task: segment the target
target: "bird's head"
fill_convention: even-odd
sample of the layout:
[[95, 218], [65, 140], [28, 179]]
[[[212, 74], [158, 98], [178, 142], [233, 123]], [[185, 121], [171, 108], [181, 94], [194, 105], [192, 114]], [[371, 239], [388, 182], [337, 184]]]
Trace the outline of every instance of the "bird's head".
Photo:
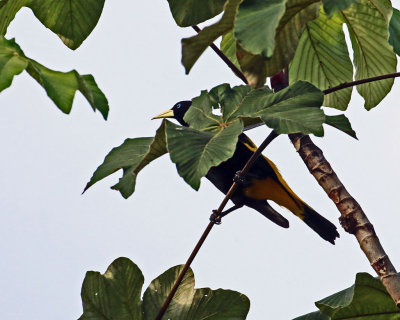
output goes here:
[[188, 125], [183, 119], [185, 114], [190, 107], [192, 103], [191, 101], [182, 101], [178, 102], [170, 109], [161, 113], [151, 119], [172, 118], [173, 118], [177, 120], [180, 124], [184, 126], [188, 126]]

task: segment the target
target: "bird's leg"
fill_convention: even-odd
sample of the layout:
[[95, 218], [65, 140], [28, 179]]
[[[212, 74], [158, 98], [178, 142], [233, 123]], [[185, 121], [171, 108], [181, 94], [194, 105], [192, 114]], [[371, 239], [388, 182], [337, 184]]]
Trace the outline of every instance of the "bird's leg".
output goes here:
[[243, 204], [237, 204], [226, 210], [218, 214], [217, 211], [218, 210], [213, 210], [213, 212], [211, 216], [210, 217], [210, 221], [211, 221], [215, 224], [221, 224], [221, 218], [234, 211], [235, 210], [240, 208], [243, 207]]

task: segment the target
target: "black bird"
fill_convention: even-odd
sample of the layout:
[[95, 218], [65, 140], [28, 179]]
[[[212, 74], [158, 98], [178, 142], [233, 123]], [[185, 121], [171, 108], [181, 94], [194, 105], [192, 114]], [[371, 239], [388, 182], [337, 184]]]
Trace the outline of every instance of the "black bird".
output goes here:
[[[287, 219], [286, 219], [270, 206], [267, 200], [271, 200], [281, 206], [285, 207], [297, 216], [324, 239], [333, 244], [335, 240], [339, 235], [336, 229], [336, 226], [319, 214], [298, 197], [290, 188], [279, 172], [276, 166], [271, 160], [264, 156], [259, 156], [234, 193], [231, 199], [235, 206], [222, 213], [225, 214], [241, 207], [245, 205], [254, 209], [280, 226], [286, 228], [290, 227]], [[234, 154], [231, 158], [217, 166], [211, 168], [205, 177], [212, 182], [219, 190], [226, 194], [231, 186], [236, 173], [241, 170], [257, 148], [251, 140], [242, 132], [239, 137]], [[183, 119], [185, 114], [191, 105], [192, 101], [182, 101], [177, 103], [170, 109], [154, 117], [153, 119], [166, 118], [174, 118], [183, 126], [189, 126]]]

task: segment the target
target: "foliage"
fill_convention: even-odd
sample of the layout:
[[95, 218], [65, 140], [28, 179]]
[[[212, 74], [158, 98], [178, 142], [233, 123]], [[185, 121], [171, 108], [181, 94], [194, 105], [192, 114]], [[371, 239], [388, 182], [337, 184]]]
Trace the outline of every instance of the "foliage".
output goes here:
[[359, 320], [363, 319], [386, 320], [396, 320], [400, 319], [400, 311], [382, 284], [380, 280], [366, 273], [357, 273], [355, 284], [349, 288], [336, 293], [315, 303], [320, 310], [297, 318], [294, 320], [328, 320], [351, 319]]
[[101, 15], [105, 0], [85, 0], [85, 2], [75, 0], [0, 0], [0, 35], [4, 36], [10, 23], [14, 18], [16, 14], [21, 8], [25, 6], [30, 8], [41, 23], [53, 32], [58, 35], [65, 45], [72, 49], [77, 49], [93, 30], [97, 23]]
[[[163, 121], [154, 137], [128, 139], [120, 146], [111, 150], [85, 187], [85, 191], [95, 183], [121, 169], [124, 176], [111, 188], [119, 191], [124, 198], [131, 196], [135, 190], [137, 174], [149, 163], [168, 152], [180, 176], [194, 189], [199, 189], [201, 179], [211, 168], [230, 158], [234, 153], [238, 137], [246, 128], [263, 123], [279, 134], [300, 133], [323, 136], [323, 124], [330, 125], [356, 138], [349, 120], [342, 114], [334, 116], [326, 116], [321, 105], [345, 111], [351, 99], [352, 88], [347, 88], [324, 96], [324, 90], [343, 83], [396, 72], [396, 56], [400, 51], [400, 12], [392, 8], [389, 0], [229, 0], [205, 0], [201, 2], [190, 0], [168, 0], [173, 18], [180, 27], [188, 27], [208, 20], [221, 13], [220, 20], [206, 27], [193, 37], [182, 39], [182, 62], [188, 74], [207, 47], [222, 36], [221, 50], [245, 75], [250, 85], [232, 87], [226, 83], [217, 86], [192, 99], [192, 106], [184, 117], [189, 127], [179, 126], [167, 120]], [[49, 69], [26, 55], [15, 40], [5, 37], [9, 25], [21, 8], [28, 7], [42, 24], [60, 37], [64, 44], [71, 49], [76, 50], [90, 34], [98, 22], [104, 6], [104, 0], [0, 0], [0, 91], [10, 87], [14, 77], [25, 70], [44, 88], [47, 94], [64, 113], [70, 113], [76, 90], [81, 92], [94, 110], [99, 110], [106, 120], [109, 108], [106, 97], [98, 87], [92, 75], [80, 75], [77, 71], [61, 72]], [[141, 300], [141, 292], [144, 279], [138, 267], [127, 258], [119, 258], [112, 263], [104, 275], [97, 272], [88, 272], [82, 287], [83, 314], [80, 319], [154, 319], [183, 266], [173, 267], [151, 282]], [[358, 274], [354, 286], [316, 302], [318, 311], [295, 319], [400, 319], [400, 313], [380, 281], [367, 274]], [[179, 288], [165, 317], [176, 319], [244, 319], [249, 309], [249, 301], [243, 294], [228, 290], [194, 289], [194, 275], [190, 269]], [[378, 105], [391, 89], [394, 79], [357, 85], [357, 90], [365, 101], [365, 107], [368, 111]], [[274, 76], [285, 68], [289, 70], [290, 86], [277, 93], [264, 86], [267, 77]], [[345, 38], [344, 27], [348, 30], [354, 55], [351, 60]], [[220, 108], [220, 116], [214, 111]]]
[[[175, 282], [183, 266], [172, 267], [151, 282], [141, 298], [141, 294], [144, 278], [141, 271], [133, 262], [126, 258], [117, 258], [102, 276], [99, 272], [88, 271], [84, 280], [81, 293], [84, 310], [80, 320], [92, 319], [91, 320], [109, 319], [128, 320], [155, 319], [157, 314]], [[177, 291], [166, 314], [164, 319], [190, 319], [195, 320], [208, 319], [212, 320], [223, 319], [245, 319], [249, 310], [250, 302], [246, 296], [238, 292], [223, 289], [213, 290], [207, 288], [195, 289], [195, 281], [193, 271], [189, 269]]]
[[109, 108], [107, 99], [96, 83], [93, 75], [81, 75], [75, 70], [67, 72], [61, 72], [52, 70], [32, 59], [27, 57], [14, 39], [9, 40], [4, 37], [8, 27], [18, 11], [25, 6], [30, 7], [35, 15], [45, 26], [58, 35], [67, 46], [72, 49], [78, 48], [91, 32], [99, 20], [105, 0], [91, 0], [83, 2], [75, 0], [71, 1], [64, 0], [60, 1], [46, 0], [39, 1], [31, 0], [0, 0], [0, 92], [10, 86], [14, 76], [25, 70], [44, 88], [47, 94], [61, 111], [68, 114], [71, 110], [76, 90], [81, 92], [90, 104], [94, 111], [99, 110], [103, 117], [107, 119]]
[[[219, 85], [208, 92], [203, 90], [200, 96], [193, 98], [191, 107], [183, 119], [191, 126], [186, 128], [167, 121], [162, 123], [154, 138], [144, 138], [128, 139], [120, 146], [112, 150], [106, 157], [103, 163], [98, 167], [85, 189], [118, 170], [123, 168], [123, 177], [112, 188], [119, 191], [126, 199], [134, 192], [136, 177], [141, 169], [155, 159], [169, 151], [172, 162], [176, 164], [179, 175], [196, 190], [200, 187], [200, 180], [212, 166], [216, 166], [231, 157], [234, 153], [238, 135], [243, 131], [243, 127], [262, 121], [277, 132], [283, 134], [299, 132], [312, 133], [319, 136], [323, 135], [323, 122], [356, 137], [347, 119], [343, 114], [339, 117], [326, 117], [320, 107], [323, 100], [323, 94], [311, 84], [299, 81], [279, 92], [275, 93], [267, 87], [256, 89], [244, 85], [231, 88], [228, 84]], [[215, 115], [212, 110], [217, 107], [221, 109], [221, 115]]]

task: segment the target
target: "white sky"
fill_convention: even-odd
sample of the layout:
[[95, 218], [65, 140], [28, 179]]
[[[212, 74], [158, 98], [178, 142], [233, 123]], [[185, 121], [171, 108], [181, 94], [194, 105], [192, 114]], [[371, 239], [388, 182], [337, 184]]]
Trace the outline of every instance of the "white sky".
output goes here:
[[[105, 122], [99, 113], [94, 114], [85, 99], [77, 93], [71, 114], [66, 116], [58, 110], [39, 85], [25, 73], [15, 78], [12, 86], [0, 94], [0, 137], [2, 152], [0, 159], [0, 253], [0, 311], [2, 319], [75, 319], [82, 314], [80, 290], [86, 270], [104, 271], [116, 257], [126, 256], [139, 265], [146, 279], [145, 287], [154, 278], [170, 267], [184, 263], [207, 224], [211, 210], [218, 206], [224, 195], [204, 179], [200, 191], [195, 193], [177, 174], [175, 167], [166, 155], [140, 172], [135, 193], [128, 201], [108, 188], [119, 180], [120, 172], [97, 184], [82, 196], [81, 192], [94, 171], [109, 151], [129, 137], [152, 136], [159, 125], [159, 121], [150, 121], [151, 117], [170, 107], [177, 101], [194, 97], [204, 90], [224, 82], [234, 85], [242, 84], [209, 48], [187, 77], [180, 63], [180, 38], [195, 34], [191, 29], [183, 30], [176, 26], [169, 12], [167, 1], [107, 1], [98, 26], [82, 46], [74, 52], [65, 47], [57, 37], [38, 22], [29, 9], [23, 9], [11, 25], [7, 37], [15, 37], [26, 55], [55, 70], [68, 71], [75, 68], [81, 74], [91, 73], [108, 98], [111, 107], [109, 120]], [[277, 165], [293, 190], [311, 206], [338, 226], [341, 236], [335, 247], [323, 240], [292, 214], [280, 209], [290, 221], [291, 227], [287, 230], [279, 228], [256, 212], [245, 208], [224, 219], [223, 224], [214, 228], [193, 265], [197, 287], [225, 288], [240, 291], [250, 298], [251, 306], [248, 319], [257, 320], [267, 319], [286, 320], [315, 310], [313, 302], [353, 284], [356, 273], [362, 271], [373, 272], [353, 236], [346, 234], [338, 222], [339, 213], [308, 171], [287, 138], [282, 135], [265, 152]], [[355, 140], [328, 127], [324, 138], [314, 138], [350, 192], [361, 205], [374, 225], [384, 247], [395, 265], [400, 269], [399, 232], [400, 218], [398, 204], [400, 148], [399, 105], [400, 89], [397, 81], [392, 91], [379, 107], [369, 112], [364, 110], [362, 101], [356, 93], [347, 113], [360, 140]], [[259, 144], [270, 130], [259, 128], [248, 134]]]

